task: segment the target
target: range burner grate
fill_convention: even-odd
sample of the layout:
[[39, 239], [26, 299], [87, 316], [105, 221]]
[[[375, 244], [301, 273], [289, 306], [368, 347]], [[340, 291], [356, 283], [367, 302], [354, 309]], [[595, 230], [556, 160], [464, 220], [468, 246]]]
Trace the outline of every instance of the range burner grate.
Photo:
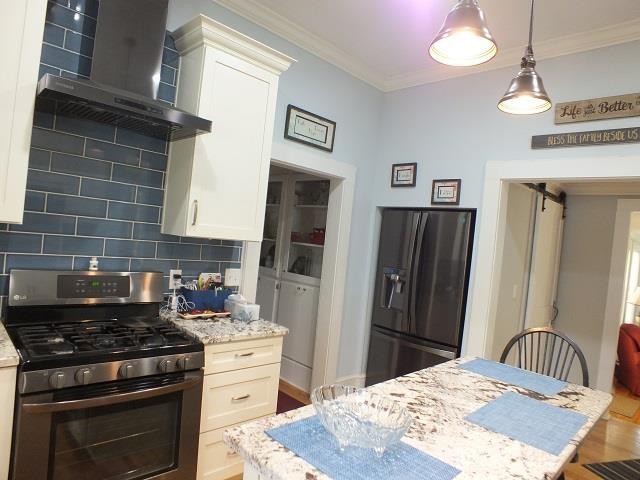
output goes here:
[[92, 352], [97, 353], [179, 345], [185, 343], [185, 335], [180, 330], [167, 324], [150, 321], [145, 322], [139, 319], [111, 319], [107, 320], [86, 321], [75, 323], [56, 323], [45, 325], [27, 326], [18, 328], [17, 334], [24, 347], [32, 358], [47, 356], [71, 355], [84, 352]]

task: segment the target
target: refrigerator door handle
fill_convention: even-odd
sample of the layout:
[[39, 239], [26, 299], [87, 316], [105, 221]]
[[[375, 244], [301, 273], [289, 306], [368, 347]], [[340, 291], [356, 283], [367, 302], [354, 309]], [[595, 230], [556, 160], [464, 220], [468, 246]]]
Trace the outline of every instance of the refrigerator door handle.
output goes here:
[[410, 342], [404, 339], [398, 335], [390, 332], [384, 332], [377, 330], [378, 333], [382, 335], [387, 337], [392, 338], [400, 345], [406, 346], [452, 360], [457, 358], [456, 352], [437, 348], [424, 345], [417, 343]]
[[[414, 212], [411, 229], [409, 244], [410, 252], [408, 262], [408, 270], [409, 282], [413, 272], [415, 262], [416, 240], [420, 223], [422, 216], [422, 212]], [[409, 331], [411, 320], [411, 306], [410, 304], [411, 300], [410, 295], [412, 293], [408, 292], [407, 299], [409, 300], [404, 304], [406, 307], [406, 311], [403, 311], [403, 317], [406, 324], [403, 326], [405, 331]]]
[[414, 253], [411, 266], [411, 288], [409, 302], [409, 330], [410, 332], [413, 324], [415, 324], [416, 318], [416, 305], [417, 287], [419, 266], [420, 264], [422, 252], [422, 246], [425, 232], [429, 217], [429, 213], [423, 212], [418, 223], [417, 237], [415, 242]]

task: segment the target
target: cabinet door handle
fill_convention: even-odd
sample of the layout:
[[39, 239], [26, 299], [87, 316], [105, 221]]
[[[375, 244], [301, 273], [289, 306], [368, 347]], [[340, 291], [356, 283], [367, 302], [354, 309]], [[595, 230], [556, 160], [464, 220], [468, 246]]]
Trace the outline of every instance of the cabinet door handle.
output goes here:
[[246, 394], [241, 396], [236, 397], [232, 397], [232, 399], [230, 400], [235, 401], [245, 400], [249, 398], [250, 398], [250, 394]]
[[240, 354], [236, 354], [235, 357], [238, 358], [246, 357], [250, 357], [254, 355], [254, 352], [248, 352], [246, 353]]
[[227, 453], [227, 457], [234, 457], [238, 455], [239, 454], [231, 450], [228, 450]]
[[196, 200], [193, 201], [194, 207], [194, 211], [193, 215], [192, 226], [195, 226], [197, 222], [198, 212], [198, 201]]

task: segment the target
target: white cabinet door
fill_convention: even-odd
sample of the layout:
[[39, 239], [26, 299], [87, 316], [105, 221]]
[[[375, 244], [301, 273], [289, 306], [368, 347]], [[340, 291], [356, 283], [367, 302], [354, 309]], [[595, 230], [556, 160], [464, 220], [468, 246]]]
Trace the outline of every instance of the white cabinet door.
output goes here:
[[276, 321], [277, 306], [278, 280], [275, 278], [260, 273], [258, 279], [256, 297], [255, 303], [260, 304], [260, 316], [264, 319], [270, 321]]
[[273, 121], [277, 91], [277, 76], [226, 53], [207, 48], [206, 54], [199, 115], [212, 121], [213, 132], [196, 139], [191, 190], [191, 204], [197, 211], [187, 228], [187, 236], [262, 241], [262, 236], [273, 130]]
[[172, 142], [170, 147], [163, 218], [163, 233], [195, 237], [255, 241], [262, 241], [263, 226], [279, 76], [294, 60], [221, 24], [201, 15], [173, 32], [176, 45], [181, 54], [177, 98], [177, 106], [212, 121], [212, 132]]
[[303, 284], [286, 281], [281, 281], [280, 286], [278, 304], [278, 323], [289, 328], [289, 334], [284, 338], [283, 349], [283, 355], [307, 367], [312, 368], [315, 339], [319, 294], [319, 288]]
[[7, 479], [9, 470], [11, 451], [11, 442], [13, 422], [14, 400], [14, 395], [16, 384], [16, 367], [0, 368], [0, 479]]
[[0, 222], [22, 223], [23, 214], [34, 105], [47, 2], [43, 0], [25, 0], [17, 2], [3, 2], [3, 34], [12, 41], [11, 47], [3, 49], [3, 73], [0, 77]]

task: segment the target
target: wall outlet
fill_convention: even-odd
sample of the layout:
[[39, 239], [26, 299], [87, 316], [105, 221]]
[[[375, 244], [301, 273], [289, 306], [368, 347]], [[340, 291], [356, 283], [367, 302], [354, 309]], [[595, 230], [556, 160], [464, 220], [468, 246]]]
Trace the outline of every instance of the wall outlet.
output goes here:
[[170, 270], [169, 279], [169, 289], [178, 289], [181, 287], [182, 279], [182, 270], [180, 269], [172, 269]]
[[242, 274], [242, 270], [238, 268], [227, 268], [225, 271], [225, 277], [224, 282], [226, 287], [239, 287], [241, 284]]

